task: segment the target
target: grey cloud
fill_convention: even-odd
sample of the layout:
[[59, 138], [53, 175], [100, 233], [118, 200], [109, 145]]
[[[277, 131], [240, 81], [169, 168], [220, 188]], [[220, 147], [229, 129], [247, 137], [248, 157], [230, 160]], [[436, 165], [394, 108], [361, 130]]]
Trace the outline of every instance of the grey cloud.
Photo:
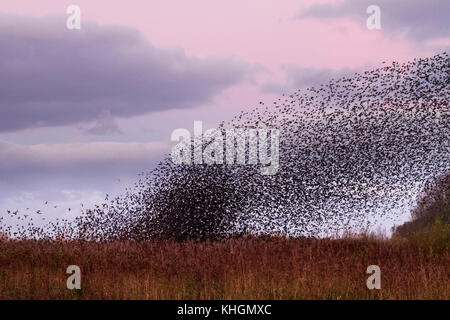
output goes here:
[[93, 127], [88, 128], [83, 130], [87, 133], [95, 135], [100, 135], [117, 134], [117, 133], [121, 134], [123, 133], [109, 111], [108, 110], [104, 110], [101, 114], [99, 118]]
[[354, 74], [357, 70], [345, 68], [346, 69], [335, 70], [323, 68], [307, 68], [296, 66], [292, 66], [287, 69], [287, 75], [288, 81], [294, 89], [305, 88], [314, 86], [318, 86], [326, 83], [333, 78], [336, 79], [346, 76], [350, 76]]
[[292, 65], [285, 67], [286, 73], [286, 81], [283, 85], [282, 83], [270, 82], [263, 83], [260, 90], [265, 93], [273, 93], [277, 94], [286, 93], [299, 89], [304, 89], [310, 87], [316, 87], [326, 83], [333, 78], [336, 79], [343, 77], [352, 75], [360, 70], [347, 68], [338, 70], [334, 70], [325, 68], [308, 68]]
[[45, 168], [57, 169], [60, 168], [70, 171], [70, 168], [81, 166], [99, 165], [112, 164], [127, 165], [148, 163], [150, 160], [155, 161], [161, 158], [163, 154], [170, 152], [169, 143], [163, 142], [93, 142], [54, 144], [21, 145], [10, 142], [0, 141], [0, 170], [1, 176], [7, 176], [7, 171], [16, 174], [23, 170], [31, 168], [38, 170]]
[[154, 168], [164, 155], [170, 153], [170, 142], [148, 142], [144, 143], [130, 142], [94, 142], [49, 144], [23, 145], [0, 140], [0, 199], [6, 196], [11, 196], [25, 190], [41, 190], [47, 188], [82, 189], [111, 190], [117, 183], [118, 177], [136, 181], [138, 172], [148, 171]]
[[277, 82], [271, 81], [267, 81], [261, 85], [261, 92], [265, 93], [276, 94], [280, 94], [285, 93], [285, 91], [291, 89], [287, 87], [287, 86]]
[[[60, 198], [59, 191], [68, 189], [75, 190], [82, 190], [87, 193], [95, 190], [110, 194], [118, 194], [124, 191], [124, 186], [131, 186], [138, 178], [138, 173], [152, 170], [166, 153], [170, 152], [170, 142], [147, 142], [143, 143], [131, 142], [94, 142], [72, 143], [24, 145], [0, 140], [0, 212], [2, 208], [2, 201], [16, 197], [24, 192], [38, 192], [44, 200]], [[51, 195], [56, 189], [59, 195]], [[10, 205], [4, 209], [13, 209]], [[30, 206], [27, 200], [26, 207]], [[35, 209], [43, 209], [39, 207]]]
[[229, 58], [208, 57], [204, 58], [189, 57], [185, 55], [182, 49], [162, 49], [154, 47], [135, 30], [124, 27], [99, 25], [83, 21], [82, 30], [68, 30], [65, 26], [65, 16], [48, 16], [42, 18], [0, 14], [0, 131], [9, 131], [32, 127], [67, 125], [98, 119], [103, 111], [108, 110], [113, 117], [128, 117], [161, 110], [187, 108], [205, 104], [221, 91], [246, 79], [249, 74], [249, 68], [245, 62]]
[[333, 4], [320, 4], [314, 5], [302, 11], [297, 17], [301, 19], [306, 17], [329, 18], [350, 17], [357, 20], [364, 26], [367, 18], [366, 10], [368, 6], [374, 4], [379, 6], [381, 10], [381, 16], [382, 30], [388, 32], [393, 33], [406, 31], [409, 37], [417, 41], [421, 41], [431, 39], [443, 37], [448, 37], [450, 30], [450, 21], [449, 17], [450, 9], [450, 1], [446, 0], [379, 0], [375, 1], [369, 0], [346, 0]]

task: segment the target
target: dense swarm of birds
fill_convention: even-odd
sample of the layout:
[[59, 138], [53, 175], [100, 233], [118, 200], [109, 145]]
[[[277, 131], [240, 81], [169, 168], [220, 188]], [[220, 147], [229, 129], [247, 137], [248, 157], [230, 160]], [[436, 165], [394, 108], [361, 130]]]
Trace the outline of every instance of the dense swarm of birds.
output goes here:
[[450, 169], [443, 174], [439, 176], [432, 181], [427, 181], [420, 195], [419, 200], [416, 206], [412, 212], [412, 218], [415, 220], [422, 218], [427, 212], [431, 207], [441, 206], [442, 219], [447, 223], [450, 223]]
[[449, 84], [450, 60], [446, 52], [433, 57], [414, 60], [404, 64], [397, 63], [385, 64], [378, 69], [331, 80], [325, 84], [285, 95], [269, 106], [261, 102], [252, 111], [242, 112], [229, 122], [220, 124], [220, 129], [241, 129], [276, 128], [280, 130], [279, 169], [275, 175], [260, 175], [260, 165], [238, 165], [174, 164], [169, 155], [151, 172], [141, 174], [135, 186], [120, 196], [88, 209], [73, 222], [59, 221], [50, 225], [46, 230], [29, 225], [21, 229], [16, 236], [43, 236], [53, 238], [79, 238], [88, 240], [213, 239], [246, 233], [257, 234], [277, 234], [289, 236], [315, 236], [366, 227], [382, 219], [391, 219], [405, 207], [405, 203], [412, 202], [417, 192], [426, 182], [438, 176], [450, 168]]
[[394, 236], [398, 236], [407, 237], [428, 230], [445, 230], [445, 228], [450, 228], [450, 169], [441, 175], [432, 180], [426, 182], [418, 198], [418, 200], [411, 214], [412, 218], [410, 221], [398, 226], [394, 230]]

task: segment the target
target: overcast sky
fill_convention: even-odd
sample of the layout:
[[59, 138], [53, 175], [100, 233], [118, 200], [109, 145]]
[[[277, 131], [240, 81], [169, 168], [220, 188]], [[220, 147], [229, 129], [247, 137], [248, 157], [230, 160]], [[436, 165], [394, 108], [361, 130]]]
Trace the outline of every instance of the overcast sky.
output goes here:
[[[205, 0], [176, 1], [170, 0], [129, 1], [77, 0], [66, 1], [42, 0], [0, 0], [0, 210], [32, 208], [41, 209], [45, 200], [58, 206], [45, 212], [48, 216], [64, 217], [76, 214], [82, 202], [88, 205], [102, 201], [106, 193], [117, 194], [136, 180], [138, 172], [150, 170], [171, 149], [170, 134], [176, 128], [192, 129], [194, 120], [202, 120], [206, 128], [231, 118], [241, 110], [250, 109], [261, 101], [271, 102], [281, 94], [380, 65], [382, 61], [402, 61], [448, 51], [450, 45], [449, 0], [310, 1], [238, 0], [217, 1]], [[82, 30], [67, 30], [66, 25], [66, 7], [75, 3], [81, 8]], [[366, 7], [375, 3], [381, 7], [381, 30], [368, 30], [366, 26]]]

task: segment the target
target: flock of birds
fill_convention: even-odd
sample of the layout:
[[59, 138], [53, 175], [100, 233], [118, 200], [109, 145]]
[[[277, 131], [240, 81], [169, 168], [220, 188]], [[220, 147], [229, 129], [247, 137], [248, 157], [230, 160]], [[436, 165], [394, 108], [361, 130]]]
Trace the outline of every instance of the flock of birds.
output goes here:
[[80, 238], [88, 240], [207, 239], [246, 233], [259, 234], [278, 234], [290, 236], [317, 236], [323, 234], [334, 234], [357, 228], [365, 228], [384, 219], [393, 219], [405, 209], [405, 203], [412, 204], [421, 187], [450, 168], [450, 128], [449, 115], [450, 59], [446, 52], [433, 57], [414, 60], [404, 64], [392, 63], [371, 71], [331, 80], [325, 84], [285, 95], [268, 107], [262, 102], [251, 111], [243, 112], [229, 122], [220, 124], [220, 129], [276, 128], [280, 130], [280, 160], [278, 173], [271, 176], [260, 175], [260, 165], [178, 165], [173, 163], [168, 155], [153, 171], [141, 174], [137, 183], [122, 195], [86, 210], [72, 222], [60, 221], [38, 228], [32, 224], [21, 229], [15, 237]]

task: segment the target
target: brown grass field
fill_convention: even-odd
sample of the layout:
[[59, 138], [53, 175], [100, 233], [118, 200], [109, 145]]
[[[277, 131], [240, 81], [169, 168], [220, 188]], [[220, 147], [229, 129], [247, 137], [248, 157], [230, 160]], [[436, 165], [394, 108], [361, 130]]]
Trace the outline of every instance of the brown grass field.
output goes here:
[[[413, 241], [402, 239], [379, 239], [372, 237], [337, 239], [290, 239], [279, 237], [261, 238], [242, 237], [212, 242], [115, 242], [111, 243], [24, 241], [0, 240], [0, 299], [449, 299], [450, 293], [449, 282], [449, 255], [448, 246], [439, 248], [433, 245], [419, 245]], [[71, 264], [80, 265], [82, 290], [70, 290], [66, 289], [66, 267]], [[379, 265], [381, 269], [381, 290], [369, 290], [366, 286], [366, 270], [369, 265]]]

